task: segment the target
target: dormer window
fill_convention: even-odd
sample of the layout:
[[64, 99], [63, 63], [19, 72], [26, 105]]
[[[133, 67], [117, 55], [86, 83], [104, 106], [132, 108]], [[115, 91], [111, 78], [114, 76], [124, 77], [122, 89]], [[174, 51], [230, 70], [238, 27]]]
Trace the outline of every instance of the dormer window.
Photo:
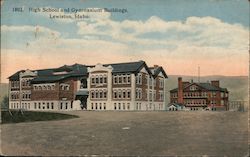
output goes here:
[[61, 91], [62, 90], [69, 90], [70, 85], [66, 84], [62, 83], [64, 84], [60, 84]]

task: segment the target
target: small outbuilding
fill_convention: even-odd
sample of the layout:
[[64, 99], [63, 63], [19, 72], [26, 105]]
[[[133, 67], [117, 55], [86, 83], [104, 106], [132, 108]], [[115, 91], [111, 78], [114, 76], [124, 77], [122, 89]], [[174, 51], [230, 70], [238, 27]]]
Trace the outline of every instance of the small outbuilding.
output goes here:
[[170, 103], [168, 106], [168, 111], [174, 111], [185, 110], [185, 106], [183, 104], [177, 103]]

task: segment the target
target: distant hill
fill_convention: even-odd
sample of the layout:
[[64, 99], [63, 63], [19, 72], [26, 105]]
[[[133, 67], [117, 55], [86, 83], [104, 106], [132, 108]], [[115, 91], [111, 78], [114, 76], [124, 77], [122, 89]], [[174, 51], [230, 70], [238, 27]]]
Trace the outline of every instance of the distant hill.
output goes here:
[[[248, 76], [203, 76], [201, 77], [200, 78], [200, 82], [205, 82], [213, 80], [219, 80], [220, 82], [220, 86], [229, 90], [229, 99], [232, 100], [248, 100]], [[182, 77], [183, 81], [189, 81], [193, 79], [194, 83], [198, 81], [198, 77], [196, 76], [185, 76], [169, 75], [169, 77], [167, 83], [167, 87], [168, 91], [172, 89], [177, 88], [178, 81], [178, 77]]]

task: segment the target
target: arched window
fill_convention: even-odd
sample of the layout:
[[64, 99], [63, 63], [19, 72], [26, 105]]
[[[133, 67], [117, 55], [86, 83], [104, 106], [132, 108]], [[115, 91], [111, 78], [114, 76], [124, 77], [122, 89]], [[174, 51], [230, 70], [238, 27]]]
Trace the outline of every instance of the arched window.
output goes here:
[[95, 77], [93, 75], [91, 78], [91, 84], [95, 84]]
[[107, 75], [104, 75], [103, 79], [103, 83], [106, 84], [107, 82]]
[[103, 109], [106, 110], [106, 103], [103, 104]]
[[103, 76], [101, 75], [100, 74], [99, 79], [100, 84], [104, 83], [103, 82]]
[[97, 90], [95, 92], [95, 98], [99, 98], [99, 94]]
[[91, 91], [91, 98], [95, 98], [95, 94], [94, 91]]
[[103, 91], [103, 98], [107, 98], [107, 91]]
[[99, 97], [102, 98], [103, 98], [103, 91], [101, 89], [99, 92]]

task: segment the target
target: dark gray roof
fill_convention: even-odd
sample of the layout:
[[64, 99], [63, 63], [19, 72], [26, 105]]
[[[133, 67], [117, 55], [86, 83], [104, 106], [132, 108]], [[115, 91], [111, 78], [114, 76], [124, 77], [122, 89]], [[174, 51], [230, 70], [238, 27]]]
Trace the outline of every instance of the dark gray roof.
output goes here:
[[157, 75], [161, 72], [162, 72], [165, 78], [169, 78], [168, 77], [164, 69], [160, 66], [156, 67], [149, 67], [150, 70], [153, 75], [153, 77], [157, 77]]
[[109, 65], [113, 67], [113, 69], [112, 73], [136, 73], [140, 71], [144, 66], [148, 72], [149, 73], [151, 74], [151, 72], [148, 68], [148, 67], [144, 61], [139, 61], [137, 62], [131, 62], [123, 63], [107, 64], [103, 65], [105, 66], [109, 66]]
[[[65, 65], [58, 68], [47, 69], [35, 70], [36, 71], [38, 76], [32, 80], [32, 83], [52, 82], [54, 82], [70, 77], [83, 76], [87, 76], [88, 74], [87, 68], [89, 67], [93, 67], [95, 66], [90, 66], [78, 64], [73, 64], [75, 65]], [[143, 67], [147, 70], [150, 75], [152, 75], [152, 74], [150, 70], [144, 61], [139, 61], [135, 62], [120, 63], [110, 64], [104, 64], [104, 66], [109, 66], [109, 65], [113, 67], [113, 69], [112, 73], [138, 73]], [[8, 78], [11, 80], [16, 79], [20, 78], [19, 77], [19, 73], [21, 72], [24, 72], [24, 70], [22, 70], [17, 72]], [[158, 73], [161, 71], [166, 75], [165, 70], [164, 72], [163, 68], [160, 68], [160, 69], [155, 72], [159, 72]], [[54, 74], [58, 72], [68, 72], [64, 74]]]
[[[227, 88], [223, 88], [214, 86], [209, 83], [193, 83], [189, 84], [187, 86], [183, 87], [183, 89], [187, 88], [187, 87], [192, 85], [195, 84], [199, 86], [204, 89], [211, 91], [215, 91], [228, 92]], [[177, 92], [178, 90], [178, 88], [177, 88], [170, 90], [170, 92]]]
[[[37, 77], [32, 80], [32, 83], [47, 82], [53, 82], [61, 80], [69, 77], [78, 76], [87, 76], [87, 66], [79, 64], [75, 64], [73, 65], [65, 65], [61, 67], [58, 68], [48, 69], [35, 70], [33, 71], [37, 71]], [[24, 72], [24, 70], [22, 70], [17, 72], [8, 78], [11, 80], [19, 79], [19, 74], [20, 72]], [[65, 71], [68, 73], [62, 74], [55, 75], [54, 73], [59, 72], [64, 72]]]
[[11, 80], [19, 80], [19, 74], [20, 72], [24, 72], [24, 70], [21, 70], [15, 73], [9, 77], [7, 77]]

